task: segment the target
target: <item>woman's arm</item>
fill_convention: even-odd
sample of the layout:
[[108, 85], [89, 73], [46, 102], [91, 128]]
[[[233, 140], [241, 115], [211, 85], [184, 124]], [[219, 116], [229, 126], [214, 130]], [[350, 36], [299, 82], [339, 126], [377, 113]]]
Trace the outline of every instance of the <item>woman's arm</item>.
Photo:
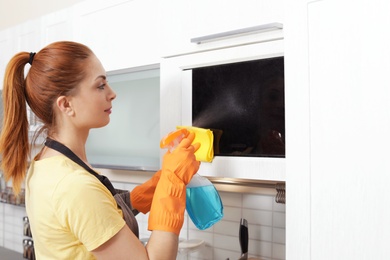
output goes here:
[[119, 260], [132, 259], [138, 259], [142, 260], [145, 259], [149, 259], [145, 248], [136, 236], [132, 232], [126, 224], [119, 232], [106, 242], [91, 252], [95, 257], [100, 260], [111, 259]]
[[149, 254], [149, 259], [168, 259], [176, 259], [178, 250], [178, 244], [179, 240], [177, 235], [171, 232], [155, 230], [152, 234], [146, 246], [147, 250]]
[[148, 243], [146, 247], [144, 247], [137, 237], [136, 237], [126, 225], [113, 237], [105, 243], [96, 249], [92, 251], [93, 255], [99, 260], [113, 259], [118, 260], [133, 260], [131, 259], [140, 260], [148, 259], [169, 260], [176, 259], [178, 248], [178, 236], [174, 233], [162, 231], [153, 231]]

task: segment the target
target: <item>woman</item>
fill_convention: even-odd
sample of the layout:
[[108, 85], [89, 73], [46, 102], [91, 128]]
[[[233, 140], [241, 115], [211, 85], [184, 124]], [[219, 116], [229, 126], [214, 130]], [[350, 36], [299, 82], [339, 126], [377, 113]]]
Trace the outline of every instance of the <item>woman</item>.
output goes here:
[[[85, 146], [90, 129], [106, 126], [110, 121], [111, 105], [116, 95], [108, 84], [105, 71], [99, 60], [87, 46], [73, 42], [57, 42], [49, 45], [37, 53], [22, 52], [15, 55], [6, 68], [3, 91], [4, 111], [3, 128], [0, 140], [0, 151], [2, 155], [2, 168], [8, 180], [12, 179], [14, 192], [19, 193], [22, 183], [26, 177], [26, 207], [31, 226], [37, 259], [176, 259], [178, 243], [178, 236], [183, 223], [185, 206], [185, 186], [200, 167], [193, 153], [199, 148], [199, 144], [191, 145], [195, 135], [189, 134], [172, 153], [167, 153], [164, 157], [161, 170], [148, 182], [134, 189], [130, 195], [131, 209], [146, 213], [150, 210], [148, 229], [153, 232], [145, 248], [137, 238], [137, 227], [132, 226], [124, 217], [130, 215], [129, 220], [134, 219], [134, 215], [126, 209], [124, 204], [118, 204], [117, 195], [105, 178], [95, 172], [88, 163]], [[26, 102], [44, 125], [38, 133], [48, 135], [45, 145], [32, 161], [25, 177], [29, 152]], [[24, 68], [27, 63], [31, 64], [28, 74], [24, 79]]]

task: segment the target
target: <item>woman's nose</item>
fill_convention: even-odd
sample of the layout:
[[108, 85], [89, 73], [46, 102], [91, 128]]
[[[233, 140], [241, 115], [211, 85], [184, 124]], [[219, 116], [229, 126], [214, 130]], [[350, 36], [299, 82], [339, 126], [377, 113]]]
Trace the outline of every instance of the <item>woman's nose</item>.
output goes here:
[[109, 87], [109, 98], [110, 100], [114, 100], [116, 98], [116, 94], [110, 86]]

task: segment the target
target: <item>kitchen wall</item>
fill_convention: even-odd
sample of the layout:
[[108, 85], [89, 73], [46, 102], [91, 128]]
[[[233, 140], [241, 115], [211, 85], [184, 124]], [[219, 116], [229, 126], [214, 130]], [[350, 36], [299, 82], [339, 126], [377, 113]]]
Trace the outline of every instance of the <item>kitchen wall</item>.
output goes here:
[[[192, 223], [186, 214], [186, 216], [182, 231], [180, 235], [180, 239], [200, 239], [205, 241], [205, 245], [199, 250], [187, 253], [179, 253], [177, 259], [215, 260], [226, 259], [238, 259], [240, 255], [240, 250], [238, 234], [239, 228], [239, 223], [241, 218], [247, 219], [249, 226], [249, 255], [253, 257], [257, 257], [263, 260], [275, 260], [286, 259], [285, 254], [285, 205], [274, 203], [274, 195], [264, 194], [231, 192], [221, 191], [220, 193], [224, 206], [224, 218], [212, 227], [203, 231], [198, 230]], [[24, 207], [0, 203], [0, 246], [22, 253], [23, 227], [23, 218], [26, 214]], [[137, 217], [140, 229], [140, 238], [148, 238], [150, 233], [147, 229], [147, 222], [148, 216], [141, 213]], [[116, 188], [131, 190], [137, 185], [133, 183], [119, 182], [113, 183]]]

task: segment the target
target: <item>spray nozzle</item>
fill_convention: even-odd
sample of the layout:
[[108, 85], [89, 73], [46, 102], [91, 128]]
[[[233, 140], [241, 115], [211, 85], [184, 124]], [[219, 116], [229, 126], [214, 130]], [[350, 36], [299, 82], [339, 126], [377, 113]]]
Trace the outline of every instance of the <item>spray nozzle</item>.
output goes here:
[[179, 129], [175, 131], [171, 132], [167, 135], [161, 139], [160, 144], [160, 148], [168, 148], [169, 151], [172, 152], [182, 140], [184, 138], [188, 135], [188, 130], [183, 128], [184, 129]]

